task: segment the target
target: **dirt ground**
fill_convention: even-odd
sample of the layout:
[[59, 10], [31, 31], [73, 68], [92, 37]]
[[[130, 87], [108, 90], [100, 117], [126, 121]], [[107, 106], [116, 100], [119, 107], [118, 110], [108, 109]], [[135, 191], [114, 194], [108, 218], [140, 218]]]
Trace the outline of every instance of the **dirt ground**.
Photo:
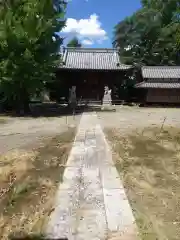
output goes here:
[[42, 139], [55, 136], [55, 135], [60, 134], [65, 131], [67, 131], [68, 127], [77, 127], [80, 119], [81, 115], [74, 116], [76, 117], [71, 116], [65, 117], [67, 116], [61, 117], [53, 117], [45, 118], [47, 117], [33, 118], [13, 118], [1, 117], [0, 128], [0, 155], [8, 151], [15, 149], [27, 149], [29, 150], [35, 147], [35, 148], [40, 144]]
[[140, 130], [144, 128], [145, 127], [156, 126], [160, 126], [163, 124], [164, 118], [166, 118], [165, 123], [166, 126], [173, 126], [180, 127], [180, 109], [172, 108], [147, 108], [131, 107], [127, 107], [123, 106], [125, 107], [116, 107], [116, 112], [101, 112], [97, 113], [102, 127], [107, 128], [117, 128], [121, 130], [121, 134], [124, 133], [130, 132], [135, 129]]
[[[12, 118], [0, 117], [0, 154], [10, 150], [18, 148], [35, 147], [38, 142], [40, 142], [43, 137], [50, 137], [60, 133], [66, 131], [68, 127], [72, 125], [77, 126], [82, 115], [76, 115], [74, 119], [72, 116], [64, 117], [51, 117], [47, 118], [43, 117], [39, 118]], [[126, 133], [136, 128], [139, 131], [145, 127], [150, 126], [162, 126], [165, 117], [165, 125], [176, 126], [180, 126], [180, 109], [150, 108], [124, 107], [117, 107], [115, 112], [97, 112], [102, 127], [107, 128], [117, 128], [121, 130], [121, 134]]]
[[[149, 108], [127, 107], [116, 107], [116, 112], [97, 112], [100, 123], [112, 147], [114, 160], [117, 168], [123, 180], [125, 188], [137, 222], [142, 240], [162, 240], [166, 239], [173, 240], [180, 240], [180, 199], [180, 157], [179, 153], [180, 147], [180, 109], [170, 108]], [[79, 115], [74, 118], [71, 116], [67, 117], [39, 118], [0, 118], [0, 156], [11, 150], [19, 149], [22, 153], [19, 158], [15, 152], [11, 160], [19, 160], [24, 159], [25, 165], [16, 164], [18, 172], [15, 181], [19, 176], [28, 170], [28, 174], [21, 176], [28, 182], [20, 180], [20, 185], [11, 185], [14, 175], [7, 173], [5, 177], [9, 177], [11, 192], [7, 193], [11, 195], [10, 202], [10, 210], [8, 210], [13, 212], [12, 216], [18, 216], [12, 210], [20, 195], [27, 194], [30, 190], [37, 194], [33, 187], [28, 190], [31, 185], [31, 178], [24, 178], [34, 174], [42, 169], [42, 173], [46, 173], [45, 169], [49, 163], [51, 168], [50, 173], [54, 171], [54, 164], [59, 166], [63, 163], [59, 160], [66, 159], [74, 137], [75, 132], [67, 133], [68, 129], [78, 126], [81, 115]], [[49, 174], [47, 182], [47, 176], [39, 176], [37, 183], [40, 181], [47, 191], [54, 189], [51, 195], [52, 197], [56, 190], [55, 183], [59, 181], [60, 167], [57, 171], [57, 178], [52, 178]], [[10, 232], [4, 223], [5, 216], [3, 213], [3, 219], [0, 215], [0, 220], [3, 224], [5, 232]], [[32, 167], [40, 162], [44, 164], [40, 168]], [[59, 137], [51, 141], [51, 139], [59, 134]], [[35, 230], [30, 225], [28, 231]], [[35, 148], [39, 149], [35, 152], [30, 151]], [[66, 132], [65, 136], [60, 136], [64, 132]], [[37, 212], [41, 213], [41, 206]], [[20, 219], [22, 223], [27, 220]], [[3, 164], [0, 168], [7, 167]], [[50, 196], [50, 192], [44, 195]], [[46, 145], [43, 141], [47, 139]], [[43, 203], [46, 202], [43, 196]], [[15, 167], [11, 163], [10, 167]], [[20, 213], [25, 211], [20, 209]], [[14, 225], [13, 218], [11, 224]], [[5, 174], [4, 169], [1, 173]], [[7, 157], [4, 160], [9, 161]], [[64, 157], [58, 158], [59, 155]], [[26, 198], [29, 199], [29, 194]]]
[[[53, 209], [55, 195], [60, 182], [61, 182], [67, 159], [73, 143], [81, 115], [73, 117], [39, 118], [15, 118], [1, 117], [0, 126], [0, 238], [4, 240], [9, 239], [17, 239], [21, 237], [28, 240], [33, 233], [32, 239], [41, 239], [39, 235], [42, 235], [50, 214]], [[37, 238], [33, 236], [36, 234]]]
[[119, 108], [113, 113], [98, 113], [101, 124], [104, 127], [104, 131], [112, 149], [114, 162], [118, 171], [122, 178], [126, 192], [135, 216], [136, 222], [139, 228], [140, 239], [145, 240], [162, 240], [166, 239], [173, 240], [180, 239], [180, 162], [180, 109], [144, 108], [132, 108], [125, 107]]

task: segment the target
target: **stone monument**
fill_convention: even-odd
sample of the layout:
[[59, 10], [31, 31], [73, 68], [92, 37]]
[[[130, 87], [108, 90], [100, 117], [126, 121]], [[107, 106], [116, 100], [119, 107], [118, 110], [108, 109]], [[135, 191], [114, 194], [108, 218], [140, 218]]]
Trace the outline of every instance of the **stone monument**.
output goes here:
[[49, 92], [46, 90], [44, 90], [41, 94], [41, 98], [42, 102], [46, 102], [44, 103], [50, 102]]
[[76, 105], [76, 86], [72, 86], [69, 90], [69, 105], [73, 110], [74, 112]]
[[112, 106], [112, 101], [111, 94], [112, 90], [108, 88], [110, 87], [106, 86], [105, 85], [104, 92], [103, 101], [102, 105], [102, 109], [109, 108]]

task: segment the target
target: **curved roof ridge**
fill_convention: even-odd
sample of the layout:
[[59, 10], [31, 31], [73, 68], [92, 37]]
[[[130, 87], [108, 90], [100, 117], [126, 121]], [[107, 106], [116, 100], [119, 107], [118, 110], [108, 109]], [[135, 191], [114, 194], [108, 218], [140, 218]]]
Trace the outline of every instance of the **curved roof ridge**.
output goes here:
[[65, 47], [63, 48], [77, 49], [91, 49], [89, 50], [93, 49], [97, 50], [96, 49], [98, 50], [99, 49], [101, 50], [102, 49], [117, 50], [117, 48], [104, 48], [106, 47], [102, 48], [98, 48], [93, 47], [95, 48], [81, 47]]
[[73, 48], [75, 47], [64, 47], [64, 49], [69, 50], [76, 51], [85, 52], [83, 51], [92, 52], [117, 52], [119, 51], [115, 48], [91, 48], [77, 47]]

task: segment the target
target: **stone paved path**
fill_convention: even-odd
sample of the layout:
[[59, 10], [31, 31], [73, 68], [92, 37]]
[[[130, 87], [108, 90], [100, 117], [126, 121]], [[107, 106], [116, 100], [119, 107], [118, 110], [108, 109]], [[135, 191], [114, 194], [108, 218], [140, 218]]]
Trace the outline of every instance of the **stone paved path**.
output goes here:
[[51, 216], [47, 231], [47, 236], [56, 239], [59, 237], [66, 237], [70, 240], [78, 239], [76, 240], [121, 239], [125, 240], [130, 239], [137, 239], [137, 230], [133, 215], [123, 187], [120, 179], [112, 160], [112, 155], [109, 147], [95, 113], [93, 114], [83, 114], [70, 156], [69, 157], [64, 175], [63, 184], [60, 185], [56, 198], [55, 209]]

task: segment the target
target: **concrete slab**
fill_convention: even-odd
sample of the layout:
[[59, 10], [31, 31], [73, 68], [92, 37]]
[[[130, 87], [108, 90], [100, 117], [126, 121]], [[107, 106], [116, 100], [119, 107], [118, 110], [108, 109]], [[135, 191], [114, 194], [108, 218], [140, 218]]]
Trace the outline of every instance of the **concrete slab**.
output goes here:
[[112, 154], [103, 132], [97, 118], [96, 114], [83, 114], [75, 140], [68, 160], [66, 169], [64, 173], [63, 184], [60, 185], [57, 195], [55, 205], [55, 209], [51, 216], [51, 218], [47, 230], [47, 236], [55, 239], [58, 237], [66, 237], [70, 240], [77, 240], [84, 239], [88, 240], [117, 239], [136, 239], [137, 234], [137, 230], [131, 208], [124, 190], [122, 183], [112, 160]]

